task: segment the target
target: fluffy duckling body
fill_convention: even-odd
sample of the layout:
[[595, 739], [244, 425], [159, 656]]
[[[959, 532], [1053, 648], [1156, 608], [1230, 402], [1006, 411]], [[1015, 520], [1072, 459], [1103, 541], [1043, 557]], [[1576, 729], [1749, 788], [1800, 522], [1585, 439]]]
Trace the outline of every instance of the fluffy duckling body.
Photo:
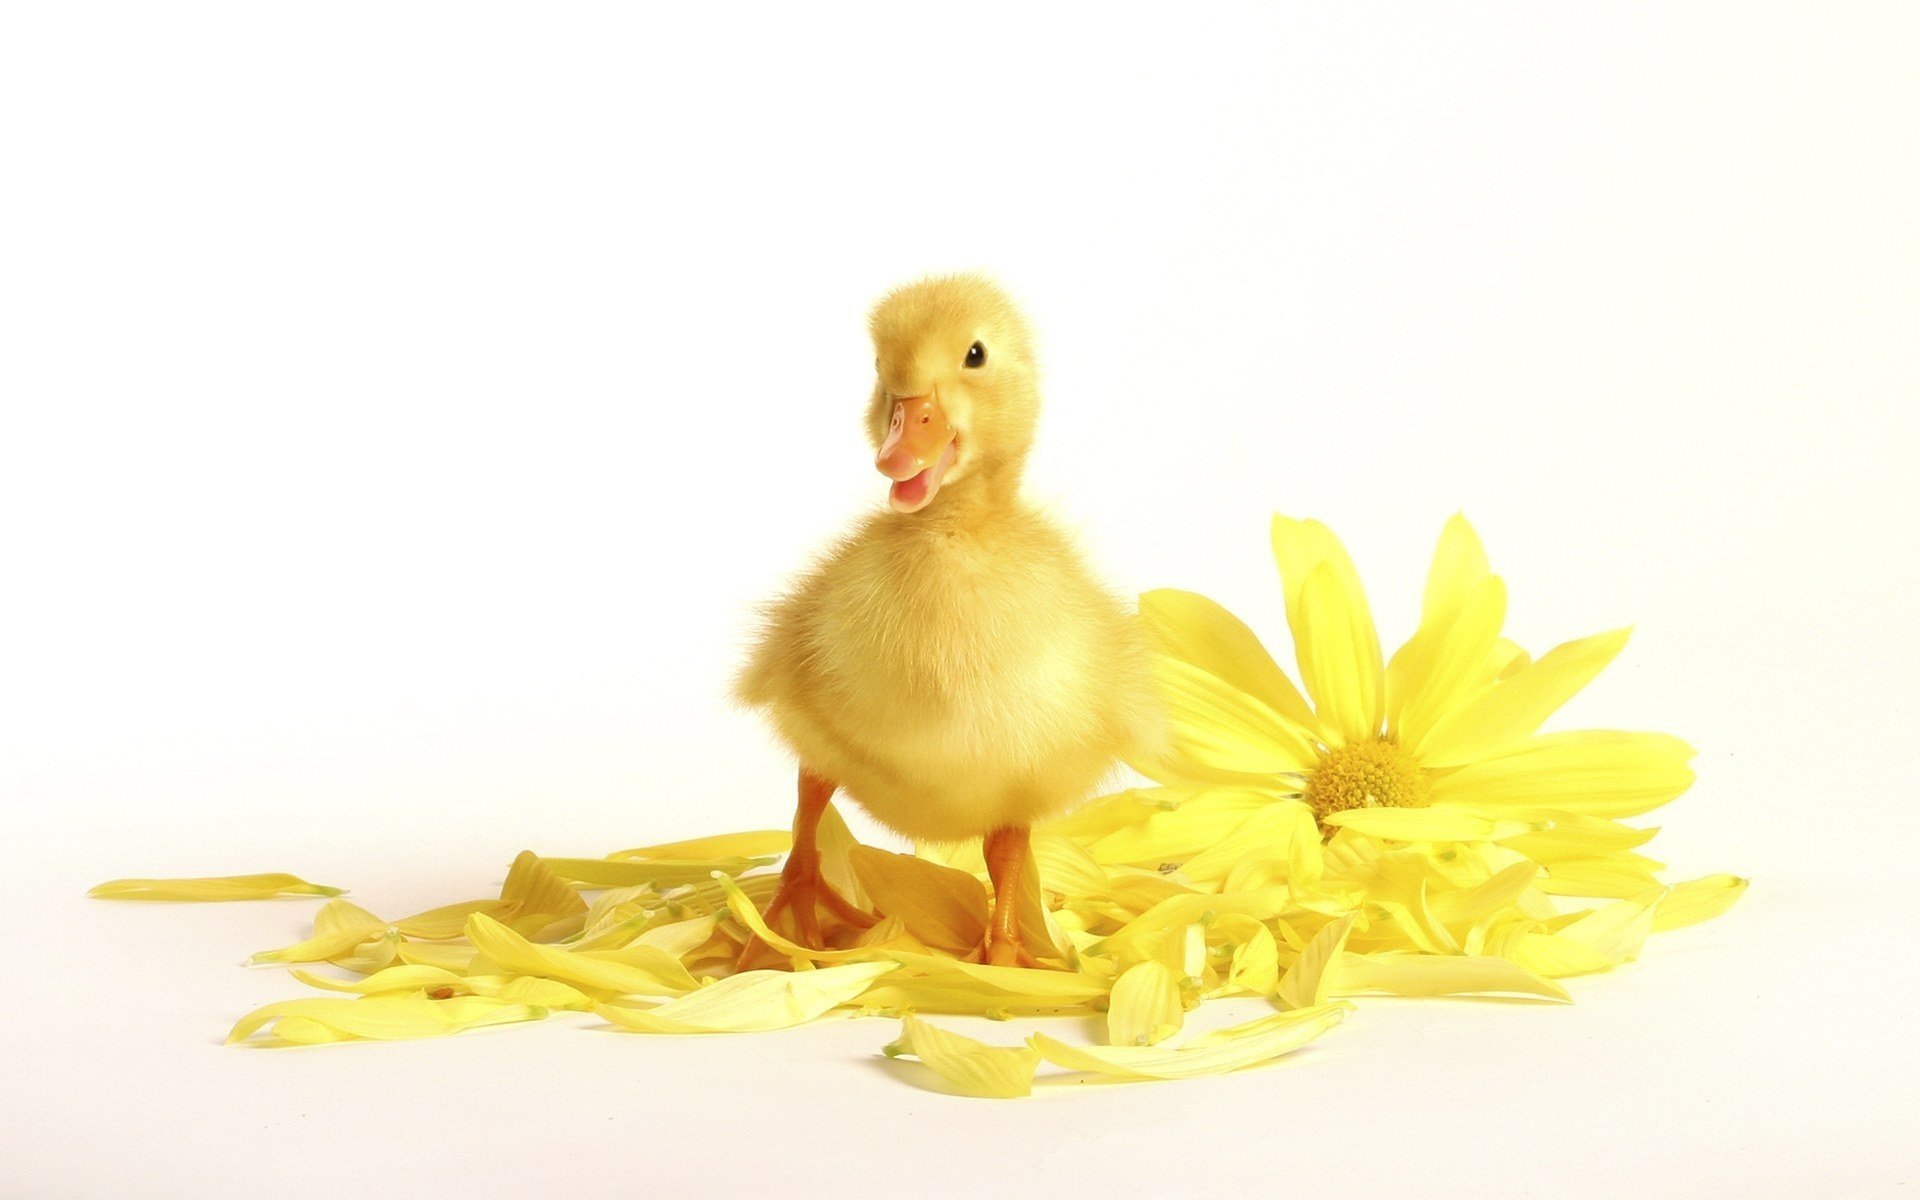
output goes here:
[[1137, 718], [1129, 702], [1136, 685], [1130, 619], [1083, 570], [1064, 536], [1036, 513], [1011, 505], [1004, 512], [969, 512], [966, 522], [889, 512], [866, 522], [774, 609], [761, 648], [739, 684], [742, 699], [766, 709], [776, 729], [803, 764], [838, 783], [880, 822], [914, 839], [947, 842], [980, 836], [994, 827], [1037, 823], [1085, 797], [1126, 749]]
[[1032, 353], [1025, 323], [1004, 295], [981, 278], [961, 276], [919, 282], [888, 295], [872, 314], [877, 378], [867, 417], [880, 471], [892, 479], [889, 509], [863, 521], [770, 610], [763, 634], [736, 686], [738, 699], [763, 711], [801, 763], [801, 804], [783, 886], [768, 914], [791, 906], [802, 937], [818, 938], [816, 903], [858, 924], [871, 922], [819, 880], [811, 831], [835, 790], [842, 789], [882, 823], [914, 839], [948, 843], [983, 836], [996, 891], [995, 917], [980, 955], [986, 961], [1032, 965], [1013, 918], [1014, 895], [1027, 855], [1026, 828], [1085, 799], [1122, 758], [1155, 740], [1160, 722], [1134, 616], [1095, 581], [1064, 533], [1019, 496], [1019, 483], [1039, 410]]

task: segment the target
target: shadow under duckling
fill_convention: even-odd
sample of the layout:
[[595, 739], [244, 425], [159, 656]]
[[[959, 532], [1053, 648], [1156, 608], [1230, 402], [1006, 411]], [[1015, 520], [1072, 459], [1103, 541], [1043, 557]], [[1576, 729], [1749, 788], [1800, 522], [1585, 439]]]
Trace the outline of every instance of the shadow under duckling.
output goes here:
[[844, 791], [881, 823], [914, 840], [949, 843], [980, 837], [994, 890], [993, 914], [978, 959], [998, 965], [1035, 965], [1016, 918], [1030, 884], [1028, 829], [1089, 796], [1121, 760], [1149, 755], [1163, 735], [1144, 640], [1133, 614], [1094, 579], [1066, 535], [1018, 494], [1040, 407], [1031, 338], [1022, 316], [999, 289], [981, 277], [962, 275], [915, 282], [884, 297], [871, 316], [877, 376], [866, 419], [879, 471], [890, 480], [888, 509], [864, 519], [770, 610], [759, 640], [735, 687], [737, 699], [764, 712], [801, 764], [794, 843], [766, 919], [790, 910], [802, 942], [821, 947], [820, 908], [858, 927], [874, 922], [821, 878], [815, 830], [835, 791]]

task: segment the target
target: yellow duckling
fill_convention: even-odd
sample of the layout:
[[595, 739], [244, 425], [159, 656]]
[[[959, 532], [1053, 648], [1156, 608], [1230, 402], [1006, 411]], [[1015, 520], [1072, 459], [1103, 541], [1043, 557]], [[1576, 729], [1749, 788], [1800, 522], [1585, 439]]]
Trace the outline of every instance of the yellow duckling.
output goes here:
[[1018, 495], [1040, 405], [1028, 326], [1002, 292], [979, 276], [955, 276], [914, 283], [883, 298], [871, 316], [877, 376], [867, 416], [879, 471], [891, 481], [888, 510], [865, 519], [771, 609], [758, 644], [735, 687], [741, 702], [763, 710], [801, 765], [794, 844], [767, 919], [790, 909], [802, 940], [820, 947], [819, 906], [858, 926], [874, 922], [821, 879], [814, 831], [835, 792], [842, 789], [883, 824], [917, 841], [951, 842], [980, 837], [995, 892], [993, 913], [979, 959], [999, 965], [1034, 965], [1016, 917], [1029, 856], [1028, 827], [1085, 799], [1122, 758], [1157, 741], [1161, 722], [1134, 616], [1094, 580], [1066, 536]]

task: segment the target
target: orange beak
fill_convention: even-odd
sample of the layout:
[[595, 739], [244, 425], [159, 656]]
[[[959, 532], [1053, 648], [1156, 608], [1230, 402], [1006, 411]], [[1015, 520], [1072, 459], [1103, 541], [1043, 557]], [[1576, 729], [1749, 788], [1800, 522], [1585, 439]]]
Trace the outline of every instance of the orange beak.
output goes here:
[[896, 512], [915, 512], [929, 504], [955, 459], [955, 436], [936, 397], [931, 394], [897, 400], [893, 409], [888, 432], [876, 458], [876, 469], [893, 481], [888, 502]]

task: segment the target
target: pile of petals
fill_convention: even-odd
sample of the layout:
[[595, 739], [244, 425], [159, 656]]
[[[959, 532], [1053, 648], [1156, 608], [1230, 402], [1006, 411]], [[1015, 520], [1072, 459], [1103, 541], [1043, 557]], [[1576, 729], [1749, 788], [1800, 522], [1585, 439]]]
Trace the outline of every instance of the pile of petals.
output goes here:
[[[93, 892], [114, 899], [211, 899], [327, 895], [308, 939], [254, 956], [326, 994], [270, 1004], [240, 1019], [229, 1040], [281, 1045], [429, 1037], [572, 1012], [625, 1031], [680, 1034], [774, 1030], [840, 1012], [898, 1018], [899, 1034], [884, 1052], [919, 1060], [927, 1086], [970, 1096], [1027, 1096], [1038, 1078], [1171, 1079], [1218, 1073], [1273, 1060], [1319, 1037], [1347, 1015], [1350, 997], [1468, 995], [1570, 999], [1560, 980], [1632, 961], [1650, 933], [1696, 923], [1728, 909], [1747, 884], [1727, 874], [1667, 885], [1641, 849], [1656, 830], [1624, 823], [1674, 799], [1692, 782], [1689, 746], [1664, 734], [1593, 731], [1538, 733], [1547, 718], [1621, 651], [1624, 632], [1571, 641], [1535, 658], [1501, 636], [1506, 596], [1470, 526], [1456, 516], [1441, 535], [1415, 635], [1385, 661], [1359, 581], [1339, 541], [1321, 524], [1275, 518], [1272, 532], [1304, 693], [1240, 621], [1203, 596], [1164, 590], [1141, 598], [1173, 731], [1165, 752], [1135, 766], [1156, 784], [1103, 797], [1032, 834], [1041, 901], [1020, 918], [1044, 970], [967, 962], [987, 928], [990, 892], [978, 845], [891, 852], [859, 843], [830, 808], [820, 830], [824, 877], [879, 921], [867, 929], [829, 925], [826, 949], [807, 948], [762, 920], [789, 837], [779, 830], [728, 834], [586, 858], [517, 857], [499, 894], [389, 921], [292, 875], [112, 882]], [[1017, 1045], [987, 1044], [927, 1020], [953, 1014], [1002, 1018], [1097, 1014], [1105, 1038], [1081, 1045], [1036, 1032]], [[1271, 1010], [1251, 1020], [1199, 1032], [1188, 1016], [1206, 1001], [1231, 996]], [[750, 940], [765, 968], [733, 969]]]

